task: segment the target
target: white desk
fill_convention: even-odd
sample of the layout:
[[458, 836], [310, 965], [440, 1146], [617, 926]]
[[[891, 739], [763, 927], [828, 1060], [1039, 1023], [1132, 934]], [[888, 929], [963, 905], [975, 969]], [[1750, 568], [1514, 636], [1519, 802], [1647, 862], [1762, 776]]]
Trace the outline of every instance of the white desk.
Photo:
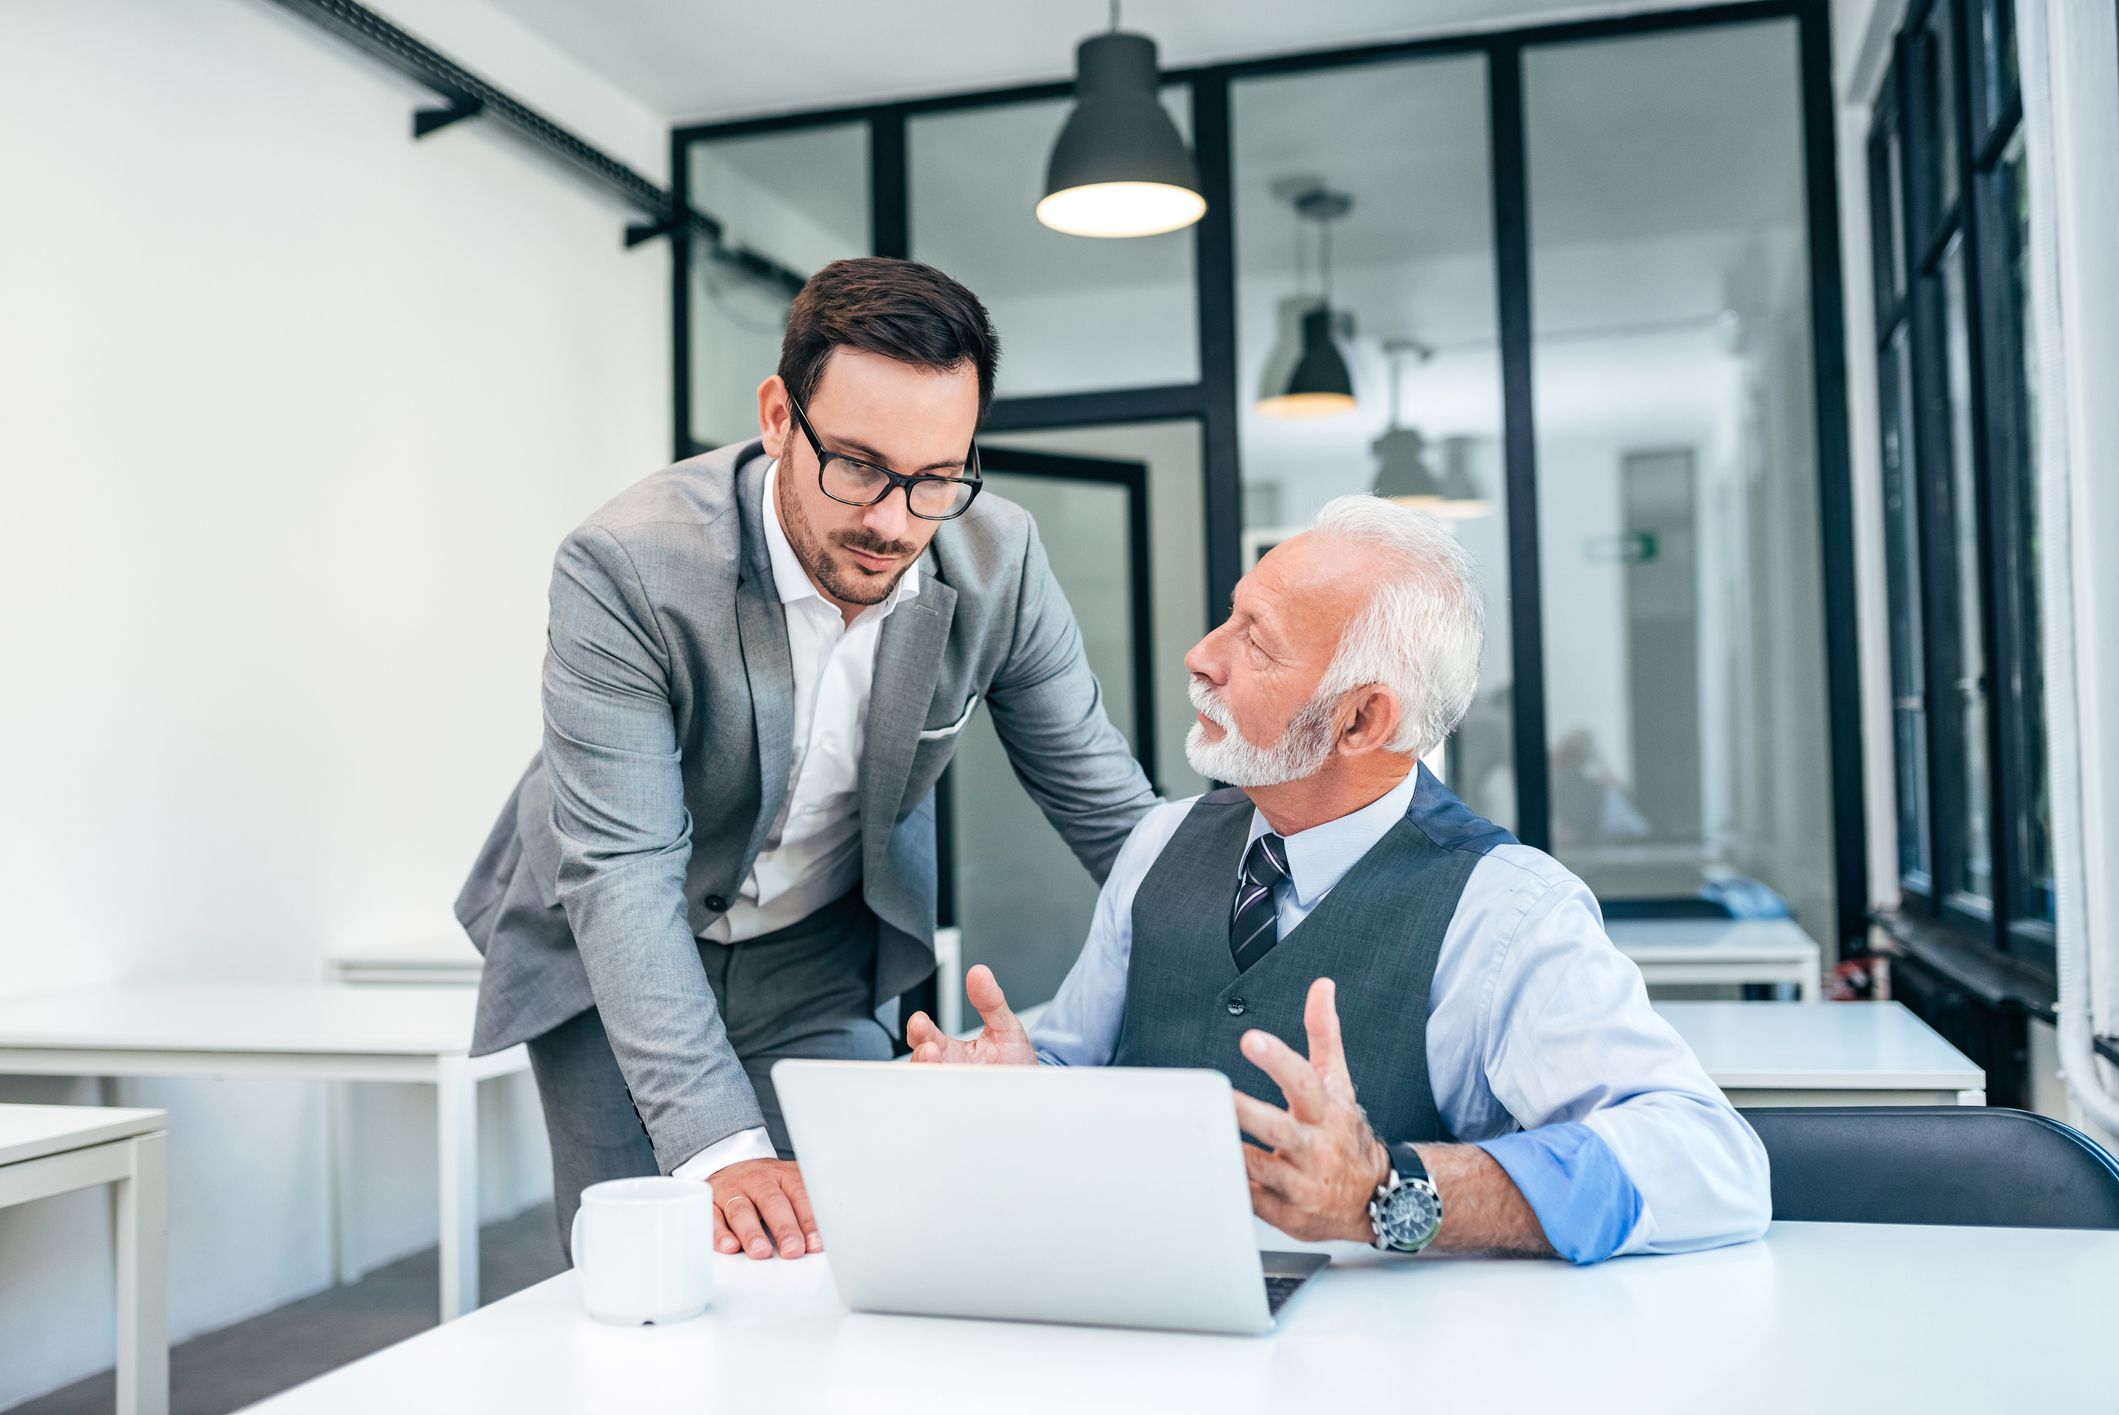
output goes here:
[[654, 1411], [885, 1412], [1210, 1411], [1222, 1414], [1392, 1410], [1758, 1415], [1822, 1412], [2090, 1411], [2111, 1405], [2109, 1282], [2119, 1267], [2119, 1233], [1778, 1224], [1764, 1242], [1691, 1255], [1621, 1259], [1581, 1270], [1556, 1262], [1383, 1258], [1365, 1249], [1332, 1244], [1334, 1265], [1293, 1300], [1271, 1336], [1225, 1337], [850, 1314], [838, 1304], [822, 1257], [763, 1262], [716, 1257], [717, 1302], [706, 1316], [665, 1328], [607, 1328], [582, 1313], [574, 1274], [564, 1274], [254, 1407], [256, 1415], [337, 1415], [349, 1411], [446, 1410], [455, 1415], [634, 1415]]
[[[439, 1170], [440, 1312], [444, 1322], [478, 1305], [477, 1082], [526, 1069], [528, 1056], [521, 1047], [477, 1059], [468, 1055], [476, 993], [458, 988], [403, 989], [230, 985], [112, 985], [0, 1001], [0, 1074], [51, 1074], [108, 1077], [264, 1077], [332, 1082], [394, 1082], [432, 1085], [436, 1090]], [[337, 1268], [346, 1275], [334, 1152], [331, 1209]]]
[[1739, 1106], [1985, 1104], [1983, 1071], [1898, 1002], [1795, 1004], [1728, 1002], [1657, 1002], [1655, 1006], [1689, 1044], [1717, 1085]]
[[469, 957], [426, 956], [414, 954], [363, 953], [334, 956], [327, 960], [327, 980], [333, 984], [353, 986], [462, 987], [475, 989], [481, 980], [483, 960], [473, 952]]
[[414, 935], [382, 941], [341, 944], [328, 951], [325, 961], [325, 980], [330, 984], [349, 985], [476, 987], [480, 980], [484, 960], [460, 930], [452, 929], [444, 934]]
[[116, 1408], [120, 1415], [164, 1415], [168, 1408], [166, 1114], [160, 1110], [0, 1103], [0, 1209], [102, 1184], [111, 1184], [116, 1268]]
[[1790, 920], [1639, 919], [1607, 919], [1606, 931], [1623, 953], [1636, 962], [1647, 984], [1792, 984], [1803, 1002], [1819, 1001], [1821, 989], [1821, 952], [1816, 941]]

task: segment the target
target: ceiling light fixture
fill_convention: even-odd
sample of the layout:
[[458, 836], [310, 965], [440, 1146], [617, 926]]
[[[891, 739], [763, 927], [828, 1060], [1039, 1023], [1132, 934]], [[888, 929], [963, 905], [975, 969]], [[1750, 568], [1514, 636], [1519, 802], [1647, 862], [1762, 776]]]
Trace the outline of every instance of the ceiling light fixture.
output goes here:
[[1459, 437], [1444, 440], [1445, 470], [1438, 477], [1425, 460], [1426, 441], [1416, 429], [1401, 425], [1400, 372], [1403, 359], [1409, 354], [1422, 363], [1433, 357], [1434, 349], [1415, 340], [1403, 339], [1384, 343], [1390, 369], [1390, 424], [1371, 446], [1376, 459], [1374, 494], [1427, 513], [1447, 519], [1467, 519], [1487, 514], [1492, 508], [1480, 493], [1468, 466], [1472, 439]]
[[1206, 209], [1195, 162], [1160, 100], [1156, 45], [1147, 35], [1120, 32], [1118, 0], [1111, 0], [1111, 31], [1084, 40], [1077, 49], [1076, 103], [1056, 139], [1049, 158], [1044, 196], [1034, 209], [1041, 224], [1068, 234], [1096, 237], [1137, 237], [1179, 230], [1198, 221]]
[[1300, 280], [1300, 222], [1314, 222], [1318, 226], [1320, 246], [1320, 296], [1317, 304], [1302, 315], [1300, 322], [1300, 349], [1285, 386], [1260, 398], [1254, 407], [1262, 415], [1285, 418], [1328, 416], [1353, 410], [1357, 405], [1349, 367], [1338, 340], [1352, 335], [1351, 316], [1337, 316], [1331, 307], [1330, 262], [1330, 223], [1346, 216], [1352, 207], [1352, 197], [1320, 187], [1299, 194], [1292, 200], [1298, 219], [1298, 284]]

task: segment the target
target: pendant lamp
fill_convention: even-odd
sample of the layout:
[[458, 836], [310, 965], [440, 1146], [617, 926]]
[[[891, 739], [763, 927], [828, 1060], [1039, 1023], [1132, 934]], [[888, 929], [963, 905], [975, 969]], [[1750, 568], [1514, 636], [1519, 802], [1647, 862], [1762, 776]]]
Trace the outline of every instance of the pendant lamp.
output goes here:
[[1148, 36], [1118, 30], [1118, 5], [1113, 1], [1111, 31], [1084, 40], [1077, 49], [1076, 103], [1056, 139], [1049, 159], [1044, 197], [1036, 205], [1036, 218], [1047, 227], [1069, 234], [1097, 237], [1135, 237], [1174, 231], [1198, 222], [1206, 206], [1194, 160], [1160, 100], [1156, 45]]
[[1330, 253], [1329, 224], [1350, 212], [1353, 200], [1346, 194], [1315, 188], [1293, 198], [1298, 221], [1316, 222], [1319, 231], [1321, 295], [1317, 303], [1303, 314], [1299, 323], [1299, 351], [1285, 384], [1270, 390], [1253, 406], [1260, 415], [1284, 418], [1327, 416], [1350, 411], [1357, 406], [1350, 370], [1338, 340], [1351, 334], [1351, 317], [1334, 312], [1330, 303]]
[[1401, 423], [1399, 376], [1402, 358], [1410, 354], [1425, 362], [1434, 350], [1413, 340], [1392, 340], [1383, 346], [1390, 361], [1390, 424], [1371, 446], [1377, 465], [1372, 491], [1377, 495], [1442, 518], [1467, 519], [1487, 514], [1492, 508], [1479, 491], [1469, 467], [1471, 439], [1461, 437], [1444, 440], [1445, 470], [1438, 476], [1426, 461], [1426, 441], [1418, 431]]

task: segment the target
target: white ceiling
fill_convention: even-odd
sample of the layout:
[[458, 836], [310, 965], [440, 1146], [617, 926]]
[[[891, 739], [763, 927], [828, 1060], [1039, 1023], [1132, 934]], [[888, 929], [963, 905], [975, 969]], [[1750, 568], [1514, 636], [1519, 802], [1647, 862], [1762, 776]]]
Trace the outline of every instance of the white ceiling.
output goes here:
[[[930, 93], [1070, 78], [1075, 44], [1108, 24], [1106, 0], [787, 0], [765, 5], [695, 0], [490, 0], [498, 7], [669, 118], [700, 119], [817, 108]], [[1675, 0], [1341, 0], [1126, 0], [1123, 27], [1156, 37], [1165, 67], [1589, 15], [1671, 7]]]

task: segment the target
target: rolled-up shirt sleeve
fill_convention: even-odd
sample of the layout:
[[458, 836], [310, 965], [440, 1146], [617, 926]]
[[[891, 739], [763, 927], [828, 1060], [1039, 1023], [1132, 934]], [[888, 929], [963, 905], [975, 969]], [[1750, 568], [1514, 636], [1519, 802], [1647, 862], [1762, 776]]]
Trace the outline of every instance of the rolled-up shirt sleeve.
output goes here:
[[[1438, 1098], [1459, 1136], [1484, 1144], [1522, 1190], [1557, 1252], [1581, 1263], [1621, 1253], [1683, 1251], [1748, 1240], [1761, 1235], [1771, 1217], [1765, 1149], [1674, 1030], [1650, 1005], [1637, 967], [1608, 938], [1593, 896], [1580, 881], [1537, 853], [1509, 846], [1535, 858], [1541, 869], [1499, 858], [1481, 862], [1489, 873], [1486, 899], [1467, 899], [1452, 927], [1505, 925], [1456, 955], [1484, 974], [1470, 1055], [1437, 1070]], [[1454, 1103], [1439, 1092], [1454, 1079]]]

